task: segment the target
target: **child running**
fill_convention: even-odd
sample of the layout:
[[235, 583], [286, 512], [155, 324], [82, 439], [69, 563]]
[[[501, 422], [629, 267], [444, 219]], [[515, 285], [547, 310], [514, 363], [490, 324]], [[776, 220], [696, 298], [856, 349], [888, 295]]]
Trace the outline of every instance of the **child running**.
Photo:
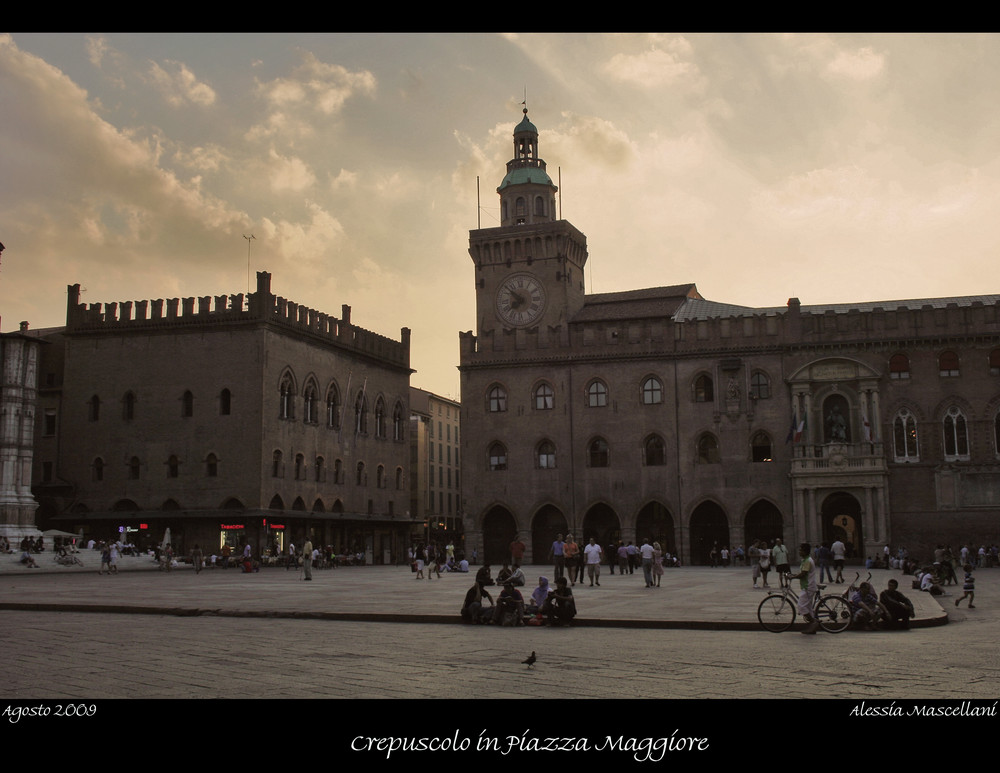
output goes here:
[[963, 588], [963, 595], [954, 601], [957, 608], [961, 601], [967, 597], [969, 598], [968, 609], [976, 608], [973, 603], [974, 599], [974, 577], [972, 573], [972, 568], [971, 564], [965, 564], [963, 568], [965, 572]]

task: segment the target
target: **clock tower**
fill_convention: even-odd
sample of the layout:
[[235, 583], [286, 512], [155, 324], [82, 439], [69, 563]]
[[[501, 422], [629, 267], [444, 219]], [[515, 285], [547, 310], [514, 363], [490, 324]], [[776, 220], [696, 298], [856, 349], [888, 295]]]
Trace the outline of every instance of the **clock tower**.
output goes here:
[[523, 120], [513, 129], [514, 156], [507, 164], [507, 172], [496, 192], [500, 195], [501, 226], [470, 231], [470, 252], [476, 267], [478, 333], [539, 329], [567, 331], [567, 323], [582, 306], [584, 299], [584, 266], [587, 259], [586, 237], [568, 222], [557, 219], [556, 198], [557, 187], [546, 171], [546, 164], [538, 155], [538, 130], [528, 119], [525, 107]]

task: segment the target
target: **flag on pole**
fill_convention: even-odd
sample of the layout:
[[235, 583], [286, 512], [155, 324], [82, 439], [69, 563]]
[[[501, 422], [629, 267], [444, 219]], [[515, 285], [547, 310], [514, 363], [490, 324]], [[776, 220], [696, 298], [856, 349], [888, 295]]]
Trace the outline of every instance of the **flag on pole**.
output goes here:
[[797, 426], [797, 420], [795, 415], [795, 411], [793, 410], [791, 418], [791, 425], [788, 434], [786, 438], [786, 444], [793, 441], [796, 432]]
[[799, 424], [795, 432], [794, 438], [794, 442], [797, 443], [801, 442], [806, 426], [806, 416], [804, 415]]

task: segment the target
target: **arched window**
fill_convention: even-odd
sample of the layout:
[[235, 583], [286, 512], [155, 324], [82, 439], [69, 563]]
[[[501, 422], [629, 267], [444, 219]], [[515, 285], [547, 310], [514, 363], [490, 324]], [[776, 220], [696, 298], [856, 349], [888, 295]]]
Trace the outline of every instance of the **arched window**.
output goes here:
[[493, 385], [488, 391], [488, 409], [490, 413], [505, 412], [507, 409], [507, 394], [505, 389], [498, 385]]
[[711, 433], [705, 433], [699, 439], [697, 445], [698, 463], [703, 464], [715, 464], [721, 461], [718, 441]]
[[385, 488], [386, 484], [385, 469], [383, 465], [377, 465], [376, 483], [378, 489]]
[[127, 421], [133, 420], [135, 416], [135, 409], [136, 399], [134, 393], [128, 390], [123, 397], [123, 418]]
[[206, 477], [217, 477], [218, 473], [218, 457], [213, 453], [209, 453], [206, 459]]
[[93, 395], [88, 402], [88, 421], [95, 422], [99, 420], [100, 410], [100, 400], [97, 395]]
[[646, 466], [661, 466], [665, 465], [665, 443], [661, 436], [655, 434], [647, 437], [644, 442], [643, 451], [644, 461]]
[[294, 461], [294, 476], [295, 480], [305, 480], [305, 471], [304, 458], [303, 454], [296, 454]]
[[536, 196], [534, 202], [535, 200], [534, 214], [537, 216], [545, 216], [545, 204], [543, 196]]
[[771, 396], [770, 383], [769, 377], [761, 371], [754, 371], [751, 376], [750, 389], [750, 398], [759, 400], [764, 399], [769, 399]]
[[334, 463], [334, 483], [339, 484], [344, 484], [344, 474], [343, 463], [341, 459], [336, 459]]
[[587, 386], [587, 403], [589, 407], [603, 407], [607, 406], [608, 400], [608, 390], [606, 385], [600, 380], [594, 380]]
[[594, 468], [609, 467], [609, 447], [607, 442], [602, 438], [599, 437], [592, 440], [588, 448], [588, 466]]
[[366, 479], [365, 466], [364, 462], [358, 462], [356, 470], [356, 485], [360, 486], [366, 484]]
[[286, 419], [290, 419], [294, 418], [294, 384], [290, 375], [286, 374], [280, 383], [279, 392], [279, 418]]
[[956, 377], [960, 375], [960, 370], [959, 359], [956, 353], [952, 351], [945, 351], [939, 355], [939, 372], [941, 377]]
[[488, 452], [488, 463], [490, 471], [503, 471], [507, 469], [508, 460], [506, 447], [501, 442], [496, 442], [490, 445]]
[[384, 401], [381, 396], [377, 398], [375, 408], [375, 437], [384, 439], [386, 435], [386, 421]]
[[230, 389], [225, 388], [221, 391], [220, 396], [219, 405], [220, 415], [231, 415], [231, 404], [232, 398]]
[[919, 462], [917, 425], [914, 415], [907, 409], [903, 408], [896, 415], [893, 421], [893, 433], [894, 457], [896, 462]]
[[315, 482], [325, 482], [326, 478], [325, 461], [322, 456], [317, 456], [315, 460]]
[[319, 407], [317, 403], [317, 393], [318, 391], [314, 382], [309, 381], [306, 386], [303, 393], [303, 422], [307, 424], [318, 424], [318, 413]]
[[907, 355], [901, 353], [897, 353], [890, 358], [889, 363], [889, 369], [890, 379], [897, 380], [904, 380], [910, 378], [910, 363]]
[[395, 486], [396, 490], [403, 490], [404, 475], [402, 467], [397, 467], [395, 473]]
[[326, 397], [326, 426], [331, 429], [340, 429], [340, 402], [339, 393], [336, 386], [331, 385], [328, 389]]
[[141, 464], [139, 459], [135, 456], [130, 458], [128, 465], [128, 478], [131, 480], [136, 480], [140, 479]]
[[193, 416], [193, 393], [188, 390], [183, 393], [181, 401], [182, 409], [182, 417], [188, 418]]
[[537, 447], [536, 451], [537, 467], [540, 469], [554, 469], [556, 466], [556, 452], [555, 445], [550, 441], [544, 439]]
[[662, 401], [662, 384], [656, 377], [649, 377], [643, 382], [642, 389], [642, 402], [647, 405], [660, 404]]
[[714, 399], [714, 386], [712, 378], [706, 374], [701, 374], [696, 379], [694, 383], [694, 400], [699, 403], [712, 402]]
[[177, 478], [179, 474], [179, 461], [177, 455], [170, 455], [167, 461], [167, 476], [170, 478]]
[[966, 418], [960, 409], [956, 406], [951, 406], [944, 417], [943, 427], [944, 435], [944, 449], [945, 459], [949, 461], [960, 460], [967, 460], [969, 456], [969, 442]]
[[772, 445], [771, 439], [767, 433], [761, 431], [754, 434], [751, 440], [751, 456], [752, 462], [773, 462]]
[[283, 477], [283, 458], [281, 450], [274, 450], [272, 458], [272, 477], [277, 478]]
[[94, 459], [92, 467], [93, 471], [93, 480], [99, 482], [104, 480], [104, 462], [102, 458], [98, 457]]
[[403, 407], [401, 403], [397, 402], [394, 407], [392, 419], [393, 425], [393, 439], [396, 441], [400, 441], [404, 440], [405, 434], [405, 429]]
[[536, 410], [551, 410], [554, 406], [554, 392], [552, 387], [547, 383], [542, 383], [537, 386], [534, 393], [534, 405]]

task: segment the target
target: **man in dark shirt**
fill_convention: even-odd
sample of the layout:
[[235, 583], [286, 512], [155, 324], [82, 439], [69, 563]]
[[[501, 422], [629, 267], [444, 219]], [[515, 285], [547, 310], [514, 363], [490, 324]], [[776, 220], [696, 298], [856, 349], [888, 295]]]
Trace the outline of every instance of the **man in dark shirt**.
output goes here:
[[909, 629], [909, 619], [916, 615], [911, 601], [898, 591], [898, 582], [894, 579], [890, 579], [887, 584], [887, 589], [880, 594], [879, 600], [889, 612], [891, 619], [896, 626], [903, 629]]

